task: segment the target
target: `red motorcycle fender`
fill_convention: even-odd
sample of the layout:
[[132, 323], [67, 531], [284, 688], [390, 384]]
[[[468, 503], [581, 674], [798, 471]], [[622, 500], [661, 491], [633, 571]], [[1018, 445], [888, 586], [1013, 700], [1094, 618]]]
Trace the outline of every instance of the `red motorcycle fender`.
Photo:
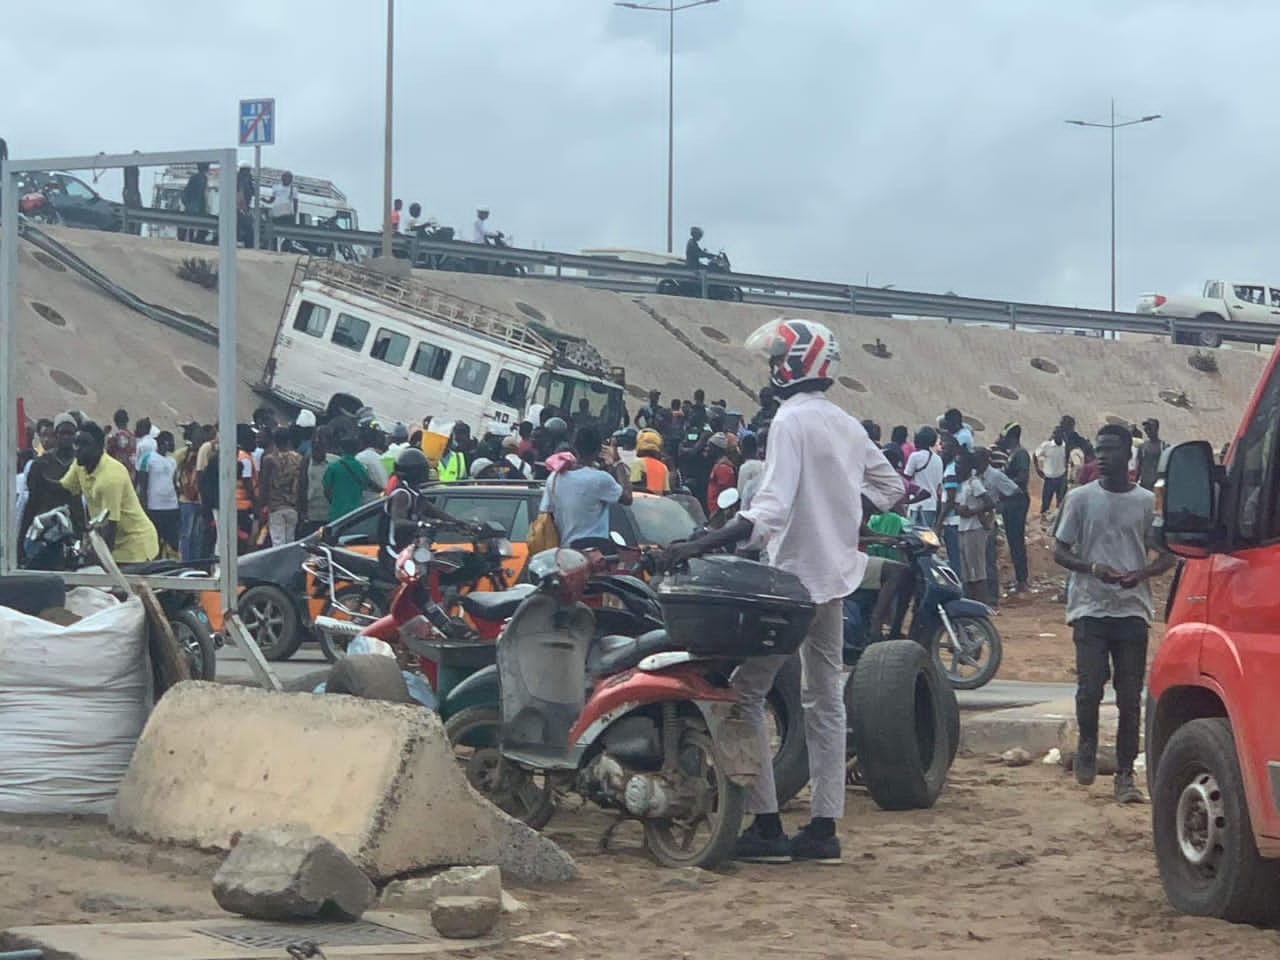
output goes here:
[[362, 635], [372, 637], [390, 644], [395, 645], [399, 639], [399, 622], [394, 614], [388, 614], [380, 618], [361, 631]]
[[686, 664], [662, 671], [652, 672], [631, 669], [598, 682], [568, 737], [579, 751], [586, 749], [616, 720], [640, 706], [663, 702], [692, 702], [699, 710], [705, 719], [727, 775], [736, 783], [748, 786], [759, 773], [761, 761], [741, 711], [737, 696], [732, 689], [711, 685], [697, 669]]

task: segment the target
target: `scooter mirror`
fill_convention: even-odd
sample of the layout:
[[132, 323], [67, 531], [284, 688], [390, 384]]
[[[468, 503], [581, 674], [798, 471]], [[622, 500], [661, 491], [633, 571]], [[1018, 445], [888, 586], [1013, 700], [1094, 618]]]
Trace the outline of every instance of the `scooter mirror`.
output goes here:
[[718, 495], [716, 503], [717, 508], [721, 510], [727, 510], [738, 504], [740, 500], [740, 496], [737, 488], [730, 488], [723, 491]]
[[613, 543], [620, 546], [626, 546], [627, 544], [626, 540], [618, 531], [614, 530], [610, 532], [610, 538]]

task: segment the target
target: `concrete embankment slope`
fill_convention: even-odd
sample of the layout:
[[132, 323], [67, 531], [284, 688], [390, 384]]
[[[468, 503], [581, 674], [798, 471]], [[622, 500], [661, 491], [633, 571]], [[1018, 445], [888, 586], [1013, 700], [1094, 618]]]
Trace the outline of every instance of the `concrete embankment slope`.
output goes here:
[[[1230, 437], [1266, 359], [1248, 350], [1214, 350], [1219, 372], [1203, 374], [1187, 364], [1194, 350], [1158, 342], [1112, 341], [953, 325], [931, 320], [894, 320], [809, 311], [784, 311], [828, 323], [840, 339], [843, 357], [834, 399], [857, 416], [916, 427], [952, 405], [961, 407], [982, 441], [990, 442], [1004, 422], [1017, 419], [1031, 438], [1041, 438], [1062, 413], [1072, 413], [1087, 431], [1111, 418], [1133, 423], [1155, 415], [1170, 439], [1205, 437], [1220, 443]], [[38, 263], [24, 244], [19, 271], [19, 383], [32, 414], [74, 406], [102, 415], [121, 405], [169, 424], [191, 417], [211, 420], [216, 408], [216, 350], [128, 310], [79, 278]], [[746, 413], [755, 408], [748, 394], [763, 383], [761, 362], [740, 347], [757, 325], [784, 312], [778, 308], [615, 293], [546, 280], [498, 278], [418, 271], [414, 276], [439, 289], [591, 339], [611, 362], [626, 367], [631, 407], [653, 386], [668, 397], [688, 397], [696, 387]], [[175, 270], [185, 256], [211, 256], [214, 250], [181, 243], [65, 229], [52, 234], [84, 259], [142, 298], [215, 323], [216, 295], [177, 278]], [[238, 263], [238, 410], [246, 417], [258, 401], [249, 389], [263, 371], [296, 257], [241, 250]], [[63, 324], [42, 317], [32, 303], [54, 308]]]

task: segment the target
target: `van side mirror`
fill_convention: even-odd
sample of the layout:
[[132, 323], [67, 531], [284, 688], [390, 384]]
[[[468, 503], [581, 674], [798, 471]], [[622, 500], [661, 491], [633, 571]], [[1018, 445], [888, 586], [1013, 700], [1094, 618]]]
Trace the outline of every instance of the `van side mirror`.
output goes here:
[[1200, 557], [1207, 555], [1211, 547], [1217, 527], [1216, 509], [1217, 489], [1221, 475], [1211, 444], [1205, 441], [1191, 441], [1171, 447], [1163, 455], [1156, 490], [1156, 530], [1166, 549], [1179, 556]]

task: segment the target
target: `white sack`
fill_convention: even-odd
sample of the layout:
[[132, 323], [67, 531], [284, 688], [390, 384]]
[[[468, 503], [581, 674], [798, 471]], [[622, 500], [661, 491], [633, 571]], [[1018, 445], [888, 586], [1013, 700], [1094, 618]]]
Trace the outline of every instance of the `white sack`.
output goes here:
[[[145, 615], [140, 599], [134, 597], [123, 603], [113, 602], [72, 626], [64, 627], [0, 607], [0, 813], [108, 813], [147, 717], [149, 684]], [[88, 591], [98, 597], [68, 595], [68, 608], [81, 612], [103, 604], [101, 591]]]

